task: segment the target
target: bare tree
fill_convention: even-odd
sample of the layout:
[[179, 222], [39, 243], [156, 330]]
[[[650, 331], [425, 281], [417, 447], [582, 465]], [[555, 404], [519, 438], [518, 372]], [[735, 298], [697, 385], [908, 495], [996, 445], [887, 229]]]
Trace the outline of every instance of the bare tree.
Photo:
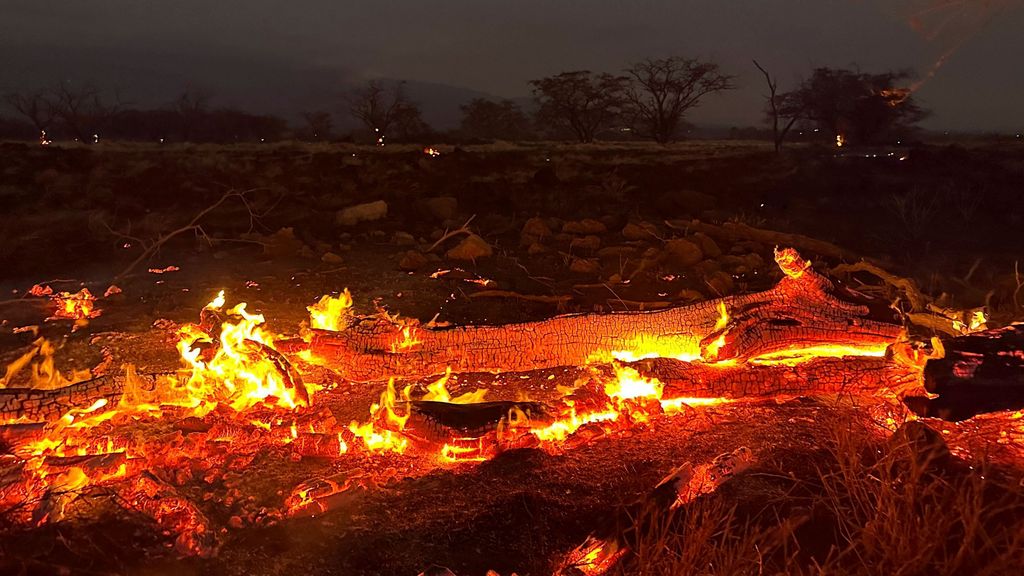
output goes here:
[[49, 130], [54, 120], [55, 112], [53, 104], [44, 91], [38, 90], [30, 93], [10, 93], [5, 95], [4, 99], [11, 108], [27, 119], [41, 135]]
[[530, 81], [539, 106], [536, 117], [540, 125], [571, 132], [581, 143], [592, 142], [600, 132], [610, 127], [623, 113], [626, 103], [625, 91], [627, 78], [606, 73], [595, 74], [587, 70], [562, 72], [557, 75]]
[[[764, 76], [770, 92], [766, 98], [768, 115], [772, 125], [773, 140], [775, 152], [779, 153], [783, 143], [790, 130], [802, 115], [803, 109], [798, 102], [783, 102], [777, 91], [777, 80], [772, 77], [767, 70], [760, 65], [757, 61], [753, 60], [754, 65], [761, 71]], [[780, 128], [780, 122], [785, 121], [785, 125]]]
[[407, 135], [424, 127], [418, 107], [406, 97], [403, 81], [389, 86], [378, 80], [370, 80], [363, 87], [353, 90], [347, 98], [351, 115], [362, 123], [374, 136], [378, 145], [383, 145], [393, 132], [398, 131]]
[[119, 99], [115, 98], [115, 103], [105, 103], [97, 87], [87, 83], [75, 88], [69, 83], [61, 83], [52, 90], [53, 103], [55, 114], [74, 137], [83, 142], [89, 142], [97, 138], [100, 128], [108, 124], [118, 112], [120, 108]]
[[182, 137], [183, 141], [189, 141], [195, 137], [196, 128], [202, 121], [207, 112], [208, 105], [211, 98], [210, 94], [202, 90], [189, 87], [174, 100], [173, 107], [180, 120]]
[[840, 137], [845, 141], [860, 144], [872, 144], [912, 132], [915, 124], [927, 116], [928, 112], [917, 105], [911, 89], [897, 85], [910, 79], [911, 73], [907, 71], [868, 73], [857, 70], [823, 68], [814, 69], [812, 76], [795, 89], [779, 96], [780, 115], [790, 114], [801, 109], [801, 122], [817, 127], [832, 139]]
[[521, 109], [515, 102], [508, 100], [494, 101], [483, 98], [476, 98], [460, 107], [463, 114], [459, 131], [462, 135], [473, 138], [515, 140], [521, 140], [529, 136], [529, 121]]
[[698, 104], [702, 98], [710, 94], [734, 88], [732, 77], [721, 72], [718, 64], [679, 57], [670, 57], [661, 59], [647, 59], [634, 64], [626, 70], [632, 80], [626, 92], [638, 121], [647, 135], [664, 144], [676, 139], [686, 113]]
[[305, 112], [301, 115], [306, 123], [309, 134], [313, 140], [330, 140], [333, 124], [333, 119], [330, 113], [325, 111], [312, 111], [310, 112]]

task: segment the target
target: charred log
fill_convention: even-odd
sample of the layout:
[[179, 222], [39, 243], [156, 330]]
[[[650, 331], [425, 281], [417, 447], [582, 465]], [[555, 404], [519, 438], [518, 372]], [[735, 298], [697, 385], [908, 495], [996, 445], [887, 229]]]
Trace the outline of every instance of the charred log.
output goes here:
[[108, 405], [116, 404], [124, 392], [126, 377], [122, 375], [104, 375], [95, 378], [60, 388], [45, 390], [26, 388], [12, 388], [0, 389], [0, 422], [22, 421], [27, 422], [42, 422], [55, 420], [72, 410], [87, 410], [100, 400], [106, 400]]
[[509, 413], [518, 412], [534, 422], [544, 421], [547, 411], [541, 403], [535, 402], [500, 401], [460, 404], [432, 401], [410, 401], [410, 418], [402, 434], [419, 440], [436, 443], [447, 442], [461, 438], [477, 438], [495, 431], [502, 422], [507, 420]]
[[1016, 323], [1002, 328], [984, 331], [943, 341], [944, 356], [926, 361], [924, 369], [924, 386], [927, 391], [938, 396], [931, 399], [920, 399], [910, 405], [917, 413], [953, 420], [962, 420], [980, 413], [1024, 408], [1024, 323]]
[[462, 326], [416, 330], [411, 336], [407, 328], [384, 321], [355, 325], [342, 332], [315, 331], [308, 348], [351, 381], [376, 381], [392, 376], [412, 378], [442, 373], [449, 367], [454, 371], [519, 372], [552, 367], [581, 365], [599, 355], [621, 350], [647, 356], [681, 356], [714, 361], [746, 359], [791, 349], [824, 345], [882, 348], [897, 339], [903, 329], [889, 309], [870, 307], [863, 298], [836, 287], [831, 281], [810, 269], [810, 264], [790, 249], [776, 254], [777, 262], [785, 275], [774, 288], [760, 293], [729, 297], [661, 311], [558, 316], [544, 321], [496, 326]]
[[672, 359], [650, 359], [627, 364], [646, 378], [656, 378], [664, 384], [663, 399], [680, 397], [750, 399], [784, 396], [805, 396], [827, 394], [858, 396], [891, 395], [919, 387], [921, 382], [921, 373], [919, 369], [894, 362], [885, 358], [859, 356], [836, 358], [817, 358], [794, 364], [764, 364], [748, 363], [727, 365], [683, 362]]

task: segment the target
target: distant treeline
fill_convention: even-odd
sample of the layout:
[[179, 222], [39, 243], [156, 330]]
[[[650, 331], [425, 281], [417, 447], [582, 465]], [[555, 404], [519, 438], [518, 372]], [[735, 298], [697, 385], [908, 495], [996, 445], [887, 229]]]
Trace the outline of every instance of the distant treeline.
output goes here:
[[[212, 106], [210, 94], [188, 89], [163, 108], [141, 109], [124, 104], [118, 95], [105, 93], [92, 85], [61, 84], [33, 92], [4, 94], [9, 114], [0, 116], [0, 138], [92, 142], [110, 140], [153, 142], [265, 142], [285, 140], [374, 142], [380, 145], [393, 142], [471, 142], [500, 140], [517, 141], [545, 139], [591, 142], [597, 140], [652, 140], [664, 144], [694, 135], [689, 115], [703, 100], [735, 88], [734, 78], [714, 63], [677, 56], [636, 62], [619, 74], [577, 70], [529, 81], [536, 105], [528, 112], [511, 100], [475, 99], [461, 106], [462, 118], [459, 128], [439, 133], [422, 120], [420, 107], [407, 96], [404, 83], [373, 80], [338, 97], [338, 111], [358, 122], [358, 130], [337, 131], [334, 112], [323, 110], [303, 111], [300, 122], [289, 122], [280, 117]], [[718, 137], [763, 138], [773, 141], [777, 150], [790, 140], [816, 140], [847, 144], [876, 144], [907, 137], [927, 112], [915, 103], [912, 90], [899, 86], [910, 78], [909, 72], [866, 73], [859, 70], [820, 68], [787, 92], [780, 90], [775, 78], [757, 62], [753, 63], [765, 78], [765, 112], [767, 128], [735, 129]]]

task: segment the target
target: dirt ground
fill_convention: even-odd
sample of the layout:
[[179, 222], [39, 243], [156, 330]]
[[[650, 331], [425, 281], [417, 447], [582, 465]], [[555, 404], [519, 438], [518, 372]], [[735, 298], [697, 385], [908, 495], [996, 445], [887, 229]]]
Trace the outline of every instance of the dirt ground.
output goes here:
[[[547, 144], [441, 149], [443, 155], [431, 158], [415, 148], [374, 149], [327, 145], [43, 148], [19, 144], [0, 144], [0, 365], [19, 357], [34, 338], [18, 328], [39, 325], [40, 334], [60, 344], [58, 363], [63, 367], [92, 368], [110, 351], [114, 366], [133, 362], [144, 372], [178, 368], [172, 333], [156, 321], [190, 322], [219, 289], [264, 315], [274, 332], [295, 334], [317, 296], [350, 288], [359, 313], [372, 313], [377, 305], [407, 317], [479, 324], [540, 319], [560, 313], [660, 307], [766, 288], [778, 278], [770, 246], [751, 241], [704, 240], [665, 222], [732, 223], [808, 235], [887, 264], [892, 271], [915, 278], [925, 292], [959, 308], [987, 305], [993, 317], [1019, 319], [1024, 299], [1014, 267], [1024, 248], [1018, 229], [1024, 222], [1024, 147], [1018, 144], [912, 147], [837, 156], [833, 149], [797, 148], [777, 158], [763, 143], [713, 142], [670, 146], [563, 146]], [[215, 559], [178, 559], [144, 519], [110, 510], [38, 529], [9, 531], [0, 540], [1, 566], [29, 566], [28, 573], [72, 572], [150, 574], [415, 574], [434, 563], [462, 574], [548, 574], [561, 557], [682, 462], [703, 462], [744, 445], [772, 469], [806, 473], [829, 426], [862, 414], [844, 401], [822, 398], [701, 408], [555, 455], [532, 449], [508, 451], [487, 462], [428, 467], [415, 456], [375, 456], [376, 478], [350, 491], [338, 508], [314, 518], [288, 519], [269, 527], [227, 528], [231, 507], [216, 502], [229, 488], [188, 483], [185, 493], [215, 492], [218, 498], [202, 507], [222, 534]], [[273, 508], [302, 480], [366, 468], [354, 458], [292, 460], [268, 450], [234, 484]], [[123, 292], [98, 300], [102, 315], [73, 332], [69, 321], [49, 321], [50, 301], [24, 296], [35, 283], [73, 292], [84, 286], [98, 296], [115, 283]], [[554, 392], [545, 372], [524, 380], [457, 378], [452, 390], [488, 387], [496, 398], [547, 397]], [[364, 416], [382, 387], [352, 384], [320, 399], [342, 423]], [[231, 198], [133, 267], [132, 260], [231, 190], [245, 192], [244, 202]], [[469, 259], [451, 252], [467, 235], [444, 236], [467, 223], [492, 251]], [[380, 200], [387, 202], [387, 216], [350, 225], [340, 214], [348, 207]], [[754, 475], [749, 500], [783, 489]], [[574, 370], [554, 372], [554, 381], [573, 380]], [[840, 263], [814, 257], [822, 269]]]

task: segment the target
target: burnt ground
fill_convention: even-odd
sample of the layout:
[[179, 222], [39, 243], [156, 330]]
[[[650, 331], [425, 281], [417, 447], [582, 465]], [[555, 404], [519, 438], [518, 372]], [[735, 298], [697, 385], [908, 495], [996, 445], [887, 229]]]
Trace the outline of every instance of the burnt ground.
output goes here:
[[[187, 322], [220, 289], [267, 316], [271, 329], [289, 335], [306, 318], [305, 307], [322, 294], [351, 288], [359, 312], [371, 313], [375, 301], [395, 314], [460, 323], [495, 323], [544, 318], [557, 313], [673, 305], [717, 295], [762, 289], [775, 280], [770, 246], [748, 241], [708, 243], [665, 225], [664, 220], [731, 222], [812, 236], [887, 263], [892, 271], [916, 278], [925, 291], [963, 308], [987, 304], [995, 318], [1018, 318], [1023, 300], [1013, 270], [1023, 248], [1017, 228], [1024, 217], [1024, 148], [1012, 143], [904, 148], [878, 158], [836, 157], [830, 149], [800, 148], [778, 158], [761, 144], [691, 143], [671, 147], [542, 145], [444, 149], [433, 159], [412, 148], [379, 150], [335, 146], [42, 148], [6, 143], [0, 150], [0, 271], [0, 361], [7, 363], [24, 351], [33, 338], [15, 328], [31, 325], [62, 346], [57, 356], [61, 367], [92, 367], [100, 362], [104, 345], [121, 361], [158, 371], [176, 366], [172, 333], [155, 321]], [[338, 509], [316, 518], [286, 520], [272, 527], [228, 529], [227, 486], [187, 485], [188, 494], [217, 493], [203, 509], [222, 533], [220, 554], [212, 560], [176, 559], [146, 520], [112, 511], [3, 537], [3, 554], [44, 573], [62, 566], [78, 571], [171, 574], [414, 574], [434, 562], [460, 573], [549, 574], [553, 562], [684, 461], [702, 462], [744, 445], [772, 469], [809, 473], [821, 439], [836, 419], [853, 419], [846, 405], [819, 399], [703, 409], [555, 455], [518, 449], [481, 464], [425, 465], [415, 457], [377, 456], [375, 478], [350, 491]], [[361, 462], [308, 459], [296, 463], [276, 452], [256, 460], [236, 484], [273, 507], [301, 480], [359, 469]], [[85, 285], [98, 295], [115, 282], [124, 292], [98, 301], [102, 315], [74, 333], [67, 321], [47, 321], [49, 301], [23, 296], [37, 282], [72, 292]], [[231, 201], [202, 219], [203, 235], [181, 233], [140, 265], [115, 279], [148, 243], [184, 225], [228, 190], [246, 191], [249, 207]], [[342, 422], [363, 417], [381, 387], [358, 386], [337, 390], [322, 400]], [[435, 240], [475, 216], [469, 226], [492, 247], [495, 254], [462, 261], [445, 254], [462, 236], [429, 250]], [[388, 202], [387, 217], [353, 225], [339, 224], [338, 211], [376, 199]], [[529, 295], [570, 297], [557, 304], [506, 297], [472, 297], [487, 288]], [[519, 382], [486, 382], [497, 397], [516, 398]], [[528, 219], [538, 217], [546, 231], [538, 237], [523, 232]], [[159, 274], [145, 271], [172, 265], [181, 270]], [[759, 486], [751, 500], [780, 487]], [[464, 377], [458, 386], [472, 389], [478, 383]], [[488, 287], [467, 280], [490, 279]], [[815, 258], [822, 267], [839, 263]]]

